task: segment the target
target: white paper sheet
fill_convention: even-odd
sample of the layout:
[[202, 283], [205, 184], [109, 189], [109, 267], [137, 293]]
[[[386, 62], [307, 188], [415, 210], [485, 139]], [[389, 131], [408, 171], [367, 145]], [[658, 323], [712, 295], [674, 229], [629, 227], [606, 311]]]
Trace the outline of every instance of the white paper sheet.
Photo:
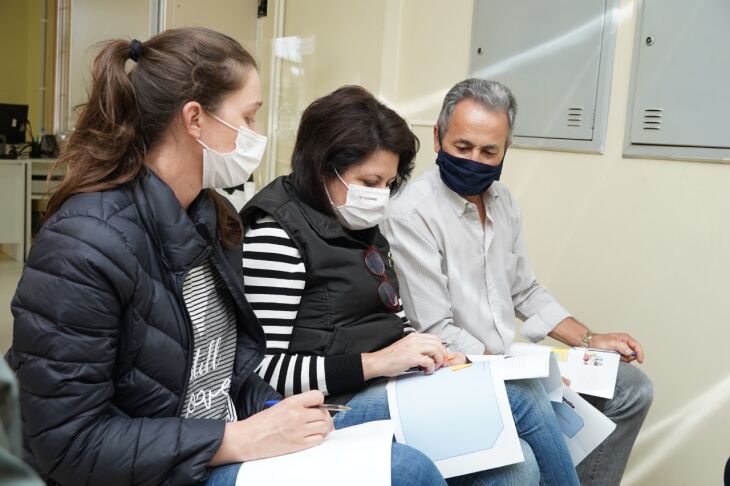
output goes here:
[[574, 391], [566, 387], [564, 391], [564, 397], [561, 403], [552, 403], [555, 412], [574, 465], [578, 464], [610, 435], [616, 427], [614, 423]]
[[517, 354], [511, 351], [506, 355], [500, 364], [501, 368], [500, 371], [505, 380], [510, 380], [532, 378], [545, 378], [549, 376], [549, 367], [550, 349], [544, 350], [541, 345], [537, 349], [529, 350], [522, 354]]
[[570, 380], [570, 388], [577, 392], [609, 399], [613, 398], [620, 356], [617, 352], [587, 348], [553, 348], [562, 376]]
[[494, 372], [505, 381], [532, 378], [540, 379], [551, 401], [562, 401], [563, 382], [557, 362], [551, 351], [550, 347], [536, 344], [522, 343], [514, 343], [506, 355], [468, 355], [469, 359], [474, 362], [488, 361], [492, 364]]
[[548, 376], [544, 378], [541, 378], [541, 382], [546, 391], [549, 399], [553, 402], [562, 402], [564, 395], [564, 388], [565, 388], [562, 377], [561, 372], [554, 354], [550, 352], [549, 359], [549, 367], [550, 371]]
[[452, 477], [520, 462], [524, 460], [507, 396], [504, 381], [491, 371], [490, 361], [484, 361], [456, 371], [446, 368], [440, 369], [431, 375], [417, 374], [407, 375], [390, 380], [387, 387], [390, 413], [397, 441], [417, 448], [433, 460], [445, 478]]
[[242, 464], [237, 477], [236, 486], [243, 486], [277, 484], [295, 484], [301, 486], [340, 486], [344, 484], [362, 486], [391, 486], [391, 446], [393, 434], [393, 424], [387, 420], [371, 422], [331, 432], [320, 445], [303, 451], [276, 457], [247, 462]]

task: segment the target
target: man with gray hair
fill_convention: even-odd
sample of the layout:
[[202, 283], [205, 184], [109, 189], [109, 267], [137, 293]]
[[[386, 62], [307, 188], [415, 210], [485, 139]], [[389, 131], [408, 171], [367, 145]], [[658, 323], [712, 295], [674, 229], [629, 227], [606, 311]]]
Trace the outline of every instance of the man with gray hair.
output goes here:
[[637, 435], [650, 406], [653, 394], [651, 381], [631, 361], [644, 362], [642, 346], [627, 333], [595, 333], [570, 315], [537, 280], [530, 266], [522, 232], [520, 210], [513, 196], [499, 181], [517, 110], [516, 101], [508, 88], [495, 81], [468, 79], [455, 85], [446, 95], [434, 132], [435, 167], [409, 184], [391, 202], [388, 217], [380, 226], [390, 243], [400, 283], [400, 293], [406, 313], [415, 327], [422, 331], [440, 335], [450, 349], [468, 354], [493, 354], [506, 352], [515, 338], [517, 316], [523, 321], [519, 332], [534, 343], [550, 336], [568, 345], [614, 350], [622, 354], [614, 397], [610, 400], [585, 397], [617, 424], [615, 431], [577, 467], [582, 484], [618, 485]]

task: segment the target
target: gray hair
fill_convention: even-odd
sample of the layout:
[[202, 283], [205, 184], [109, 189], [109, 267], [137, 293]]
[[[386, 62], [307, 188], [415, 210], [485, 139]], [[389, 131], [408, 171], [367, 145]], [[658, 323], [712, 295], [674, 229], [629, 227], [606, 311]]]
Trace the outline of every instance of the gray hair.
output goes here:
[[507, 87], [497, 81], [469, 78], [454, 85], [446, 95], [437, 121], [439, 140], [443, 138], [457, 104], [462, 101], [469, 99], [478, 103], [486, 110], [492, 112], [505, 112], [508, 116], [509, 138], [511, 138], [517, 107], [515, 97]]

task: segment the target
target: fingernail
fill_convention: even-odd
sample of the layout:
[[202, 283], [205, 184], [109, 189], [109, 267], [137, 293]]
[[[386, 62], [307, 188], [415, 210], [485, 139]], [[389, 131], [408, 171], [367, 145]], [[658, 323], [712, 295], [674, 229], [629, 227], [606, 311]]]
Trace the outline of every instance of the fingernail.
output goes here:
[[637, 357], [637, 353], [636, 352], [632, 352], [631, 355], [635, 357], [636, 355]]

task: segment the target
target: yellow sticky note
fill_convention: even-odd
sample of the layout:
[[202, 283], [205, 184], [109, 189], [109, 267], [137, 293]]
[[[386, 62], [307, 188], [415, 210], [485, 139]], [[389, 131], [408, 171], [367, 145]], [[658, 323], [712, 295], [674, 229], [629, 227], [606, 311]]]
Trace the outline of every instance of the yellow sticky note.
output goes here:
[[470, 367], [473, 364], [469, 363], [465, 363], [467, 364], [455, 365], [450, 367], [450, 369], [453, 371], [457, 371], [466, 368]]
[[550, 350], [556, 355], [556, 357], [557, 361], [562, 362], [567, 362], [568, 358], [569, 348], [561, 348], [555, 347]]

